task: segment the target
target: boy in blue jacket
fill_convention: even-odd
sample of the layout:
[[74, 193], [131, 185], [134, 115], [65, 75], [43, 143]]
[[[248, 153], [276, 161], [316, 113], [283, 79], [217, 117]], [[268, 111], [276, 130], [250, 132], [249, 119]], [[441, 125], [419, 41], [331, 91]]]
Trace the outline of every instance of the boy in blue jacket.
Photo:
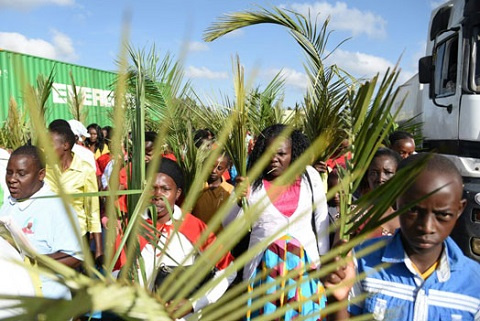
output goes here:
[[[460, 173], [451, 161], [441, 155], [433, 155], [415, 181], [397, 200], [397, 208], [403, 208], [408, 204], [429, 194], [434, 193], [400, 216], [400, 228], [393, 236], [370, 240], [354, 249], [354, 254], [380, 240], [387, 240], [386, 246], [369, 254], [330, 274], [325, 280], [325, 287], [331, 287], [358, 274], [366, 272], [367, 276], [352, 287], [347, 286], [336, 289], [329, 300], [336, 301], [350, 300], [349, 306], [330, 316], [329, 320], [345, 320], [352, 316], [371, 313], [374, 320], [420, 320], [424, 321], [437, 320], [480, 320], [480, 264], [467, 258], [449, 236], [465, 206], [466, 200], [462, 198], [463, 185]], [[399, 170], [423, 155], [418, 154], [401, 161]], [[359, 302], [354, 298], [367, 293], [366, 299]], [[389, 265], [376, 271], [375, 267], [385, 263]]]

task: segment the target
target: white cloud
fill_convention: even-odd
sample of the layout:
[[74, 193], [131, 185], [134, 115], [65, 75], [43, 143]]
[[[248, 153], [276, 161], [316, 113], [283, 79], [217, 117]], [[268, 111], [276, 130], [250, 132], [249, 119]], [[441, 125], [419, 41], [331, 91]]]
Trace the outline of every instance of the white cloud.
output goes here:
[[285, 80], [285, 84], [294, 88], [302, 90], [306, 89], [309, 83], [308, 77], [305, 73], [289, 68], [277, 69], [273, 68], [262, 72], [263, 77], [268, 77], [270, 80], [281, 71], [281, 73]]
[[337, 65], [355, 76], [360, 77], [365, 77], [369, 78], [373, 76], [378, 72], [382, 73], [386, 71], [387, 68], [393, 66], [394, 64], [386, 59], [381, 57], [371, 55], [359, 52], [353, 52], [337, 49], [332, 53], [327, 62]]
[[75, 0], [0, 0], [0, 8], [8, 8], [26, 10], [46, 5], [70, 6], [75, 4]]
[[310, 3], [295, 3], [283, 6], [299, 12], [304, 15], [308, 15], [310, 13], [311, 18], [326, 19], [329, 15], [331, 19], [329, 25], [331, 29], [351, 32], [354, 36], [364, 34], [372, 38], [386, 38], [386, 20], [380, 16], [369, 11], [362, 11], [358, 9], [348, 7], [345, 2], [337, 2], [333, 5], [325, 1]]
[[192, 41], [187, 44], [187, 50], [191, 52], [206, 51], [210, 50], [209, 49], [209, 47], [204, 42]]
[[[349, 73], [356, 77], [368, 79], [379, 73], [381, 78], [389, 67], [392, 69], [396, 64], [382, 57], [381, 57], [359, 52], [352, 52], [339, 49], [333, 52], [326, 62], [327, 63], [335, 64]], [[410, 69], [403, 69], [400, 74], [396, 84], [402, 84], [416, 73], [415, 68]]]
[[194, 78], [215, 79], [226, 79], [229, 77], [228, 76], [227, 72], [223, 72], [213, 71], [204, 66], [200, 67], [188, 66], [186, 69], [186, 76], [190, 78]]
[[77, 56], [73, 47], [72, 40], [66, 35], [54, 30], [52, 42], [49, 42], [43, 39], [29, 38], [19, 33], [0, 32], [0, 48], [47, 58], [60, 60], [73, 61], [77, 59]]
[[72, 40], [66, 35], [58, 31], [54, 30], [53, 31], [54, 36], [53, 39], [53, 43], [56, 49], [57, 49], [57, 53], [60, 57], [64, 57], [66, 60], [73, 61], [79, 58], [75, 51]]

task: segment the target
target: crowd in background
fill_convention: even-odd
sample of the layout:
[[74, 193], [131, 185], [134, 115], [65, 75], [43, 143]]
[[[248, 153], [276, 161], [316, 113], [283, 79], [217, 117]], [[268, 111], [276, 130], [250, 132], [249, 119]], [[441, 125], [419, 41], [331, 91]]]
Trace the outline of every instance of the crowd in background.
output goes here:
[[[388, 220], [399, 204], [393, 204], [382, 216], [383, 222], [368, 235], [373, 241], [386, 236], [390, 242], [386, 247], [358, 260], [356, 266], [345, 264], [323, 278], [309, 278], [309, 273], [321, 267], [321, 257], [340, 241], [335, 227], [340, 214], [340, 197], [339, 192], [327, 201], [327, 190], [335, 188], [341, 181], [341, 170], [351, 158], [347, 139], [330, 159], [316, 162], [308, 167], [290, 184], [278, 185], [276, 180], [309, 148], [309, 142], [302, 132], [295, 130], [276, 146], [271, 159], [260, 175], [252, 181], [243, 196], [225, 217], [218, 232], [236, 222], [244, 215], [246, 207], [258, 207], [258, 214], [247, 235], [232, 252], [228, 252], [217, 261], [210, 277], [220, 277], [239, 255], [260, 243], [270, 240], [237, 274], [230, 274], [198, 300], [184, 300], [175, 307], [185, 318], [216, 301], [234, 284], [243, 280], [247, 283], [245, 291], [252, 295], [249, 306], [255, 301], [254, 290], [269, 283], [268, 295], [282, 290], [280, 297], [248, 311], [245, 320], [272, 313], [288, 304], [292, 307], [282, 315], [282, 320], [292, 320], [301, 316], [306, 320], [322, 320], [322, 310], [331, 302], [348, 300], [363, 293], [373, 295], [363, 304], [355, 301], [332, 317], [338, 319], [369, 312], [381, 319], [402, 320], [440, 320], [436, 317], [443, 314], [459, 315], [462, 320], [479, 320], [480, 298], [474, 289], [480, 289], [478, 264], [465, 257], [448, 236], [463, 208], [461, 176], [451, 163], [437, 155], [430, 160], [425, 170], [399, 201], [403, 204], [430, 193], [436, 188], [447, 190], [450, 196], [428, 203], [435, 196], [430, 196], [413, 210]], [[59, 162], [54, 169], [45, 164], [41, 151], [33, 146], [22, 146], [10, 154], [1, 149], [0, 175], [5, 175], [0, 219], [14, 221], [39, 253], [48, 255], [70, 267], [81, 270], [81, 263], [84, 258], [78, 236], [85, 238], [90, 245], [97, 265], [102, 266], [104, 254], [103, 233], [108, 226], [103, 197], [75, 197], [66, 208], [59, 198], [36, 198], [43, 195], [88, 193], [108, 190], [115, 162], [122, 161], [119, 177], [119, 190], [128, 189], [129, 174], [128, 155], [121, 159], [113, 159], [109, 148], [113, 128], [91, 124], [87, 127], [75, 120], [66, 121], [58, 119], [50, 123], [48, 129]], [[143, 213], [144, 226], [157, 236], [137, 235], [144, 269], [138, 269], [138, 281], [152, 291], [157, 291], [169, 271], [181, 262], [188, 266], [201, 257], [201, 253], [217, 241], [215, 233], [210, 233], [206, 241], [198, 244], [201, 235], [216, 212], [232, 197], [235, 186], [247, 179], [238, 175], [229, 155], [222, 149], [190, 213], [183, 215], [180, 202], [185, 196], [185, 176], [178, 162], [182, 161], [169, 152], [164, 153], [153, 180], [151, 203], [154, 207]], [[416, 157], [414, 137], [408, 133], [399, 131], [390, 134], [389, 145], [378, 149], [369, 166], [360, 188], [352, 197], [358, 198], [378, 188], [394, 176], [398, 169]], [[255, 138], [248, 133], [245, 143], [249, 153], [247, 169], [253, 168], [284, 130], [286, 126], [278, 124], [266, 128]], [[24, 285], [24, 294], [58, 298], [70, 298], [70, 291], [59, 283], [43, 277], [40, 281]], [[394, 264], [393, 268], [385, 268], [344, 291], [335, 290], [328, 298], [325, 292], [348, 277], [371, 269], [383, 259]], [[196, 146], [213, 151], [220, 147], [215, 143], [215, 133], [201, 128], [194, 135]], [[156, 133], [145, 132], [145, 164], [151, 163]], [[463, 264], [464, 273], [478, 278], [467, 287], [454, 268]], [[126, 196], [120, 196], [115, 203], [119, 213], [128, 213]], [[123, 250], [114, 270], [117, 274], [127, 259]], [[459, 300], [453, 308], [441, 296]], [[419, 311], [419, 291], [423, 293], [423, 312]], [[115, 319], [114, 315], [92, 316], [92, 318]], [[287, 277], [280, 285], [274, 281], [277, 276]], [[391, 288], [396, 286], [403, 289], [403, 297]], [[175, 221], [180, 223], [179, 233], [173, 233]], [[69, 212], [74, 213], [76, 220], [69, 220]], [[189, 256], [198, 247], [199, 255]], [[168, 241], [168, 248], [158, 247]], [[455, 282], [463, 285], [461, 289], [454, 286]]]

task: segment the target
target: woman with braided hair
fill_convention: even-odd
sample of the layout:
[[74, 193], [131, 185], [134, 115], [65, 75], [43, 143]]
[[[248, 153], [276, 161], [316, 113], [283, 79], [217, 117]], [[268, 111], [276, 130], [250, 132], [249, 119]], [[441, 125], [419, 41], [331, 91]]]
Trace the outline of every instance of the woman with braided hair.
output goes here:
[[[261, 212], [257, 220], [252, 224], [249, 244], [250, 248], [282, 230], [282, 235], [244, 266], [243, 279], [250, 280], [249, 291], [263, 284], [273, 282], [276, 276], [285, 276], [290, 271], [296, 269], [295, 277], [290, 277], [278, 285], [272, 285], [267, 294], [280, 291], [285, 293], [275, 301], [266, 303], [262, 308], [247, 313], [247, 320], [263, 314], [270, 314], [285, 305], [301, 301], [300, 305], [285, 312], [281, 320], [291, 320], [301, 316], [310, 321], [320, 319], [320, 310], [324, 307], [325, 299], [320, 281], [316, 279], [308, 279], [308, 272], [317, 269], [320, 264], [320, 256], [329, 250], [327, 205], [324, 187], [318, 172], [310, 166], [306, 167], [303, 173], [298, 176], [292, 184], [285, 186], [280, 186], [275, 182], [288, 168], [310, 146], [307, 138], [299, 130], [294, 130], [287, 138], [280, 143], [270, 162], [259, 177], [253, 181], [247, 204], [257, 206]], [[277, 124], [264, 129], [260, 135], [249, 158], [248, 169], [252, 168], [276, 139], [286, 129], [285, 125]], [[233, 209], [223, 223], [228, 224], [234, 222], [236, 217], [243, 214], [243, 210], [238, 207]], [[283, 288], [295, 284], [291, 290], [287, 291]], [[259, 280], [252, 281], [263, 273], [264, 277]]]

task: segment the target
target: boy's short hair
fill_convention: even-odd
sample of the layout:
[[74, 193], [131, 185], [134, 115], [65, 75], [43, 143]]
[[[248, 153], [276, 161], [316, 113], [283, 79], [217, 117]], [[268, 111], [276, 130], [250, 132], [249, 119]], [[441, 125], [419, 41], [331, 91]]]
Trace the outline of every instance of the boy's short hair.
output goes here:
[[56, 119], [49, 123], [48, 129], [50, 130], [54, 128], [62, 127], [66, 127], [71, 128], [70, 124], [66, 120], [62, 119]]
[[410, 133], [405, 131], [395, 131], [389, 135], [389, 139], [390, 145], [391, 146], [396, 142], [400, 140], [409, 139], [410, 139], [414, 140], [414, 136]]
[[220, 147], [217, 143], [213, 143], [210, 148], [212, 150], [210, 151], [215, 151], [220, 148], [218, 157], [220, 157], [225, 158], [228, 163], [232, 162], [231, 161], [231, 157], [230, 156], [224, 147]]
[[31, 145], [25, 145], [18, 148], [14, 151], [12, 153], [10, 157], [19, 156], [27, 156], [32, 158], [34, 162], [38, 167], [38, 169], [44, 169], [45, 167], [45, 158], [43, 153], [38, 147]]
[[409, 156], [408, 158], [402, 160], [399, 165], [397, 171], [398, 171], [410, 164], [419, 160], [424, 157], [429, 157], [426, 165], [423, 171], [428, 171], [440, 173], [451, 176], [461, 184], [463, 184], [463, 180], [460, 172], [452, 161], [446, 157], [435, 153], [420, 153]]
[[149, 131], [145, 132], [145, 142], [153, 142], [151, 143], [155, 142], [155, 141], [157, 137], [157, 133], [152, 131]]

